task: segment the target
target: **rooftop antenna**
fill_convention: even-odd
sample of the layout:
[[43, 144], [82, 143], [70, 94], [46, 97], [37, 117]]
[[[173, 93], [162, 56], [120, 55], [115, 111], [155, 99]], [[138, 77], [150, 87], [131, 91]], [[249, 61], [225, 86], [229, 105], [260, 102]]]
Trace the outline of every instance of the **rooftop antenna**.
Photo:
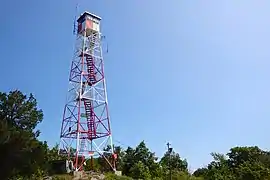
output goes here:
[[[108, 53], [109, 52], [108, 43], [107, 41], [106, 43], [106, 53]], [[106, 42], [106, 37], [107, 36], [103, 35], [101, 36], [101, 40], [105, 40]]]
[[79, 4], [77, 1], [75, 11], [74, 21], [73, 28], [73, 35], [76, 35], [76, 24], [78, 9], [78, 4]]

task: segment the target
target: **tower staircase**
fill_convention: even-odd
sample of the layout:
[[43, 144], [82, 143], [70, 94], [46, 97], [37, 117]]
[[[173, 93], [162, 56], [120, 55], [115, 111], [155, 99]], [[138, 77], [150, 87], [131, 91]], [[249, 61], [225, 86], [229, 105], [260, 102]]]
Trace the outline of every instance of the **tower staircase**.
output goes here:
[[92, 86], [94, 84], [97, 82], [96, 74], [95, 69], [94, 59], [92, 55], [90, 55], [86, 57], [87, 66], [88, 78], [89, 78], [88, 81], [89, 81], [88, 84]]
[[96, 134], [95, 117], [94, 108], [92, 103], [91, 100], [87, 99], [84, 99], [85, 112], [87, 120], [88, 134], [89, 141], [90, 140], [92, 140], [96, 138]]

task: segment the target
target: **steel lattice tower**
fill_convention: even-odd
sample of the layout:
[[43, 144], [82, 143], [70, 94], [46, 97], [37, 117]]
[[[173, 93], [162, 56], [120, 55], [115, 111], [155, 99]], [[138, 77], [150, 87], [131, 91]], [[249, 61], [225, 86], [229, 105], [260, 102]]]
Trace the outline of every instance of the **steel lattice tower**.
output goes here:
[[[115, 171], [115, 164], [108, 159], [116, 159], [112, 142], [112, 135], [110, 125], [106, 87], [104, 72], [104, 64], [102, 54], [102, 50], [101, 41], [102, 37], [100, 31], [100, 24], [101, 18], [88, 12], [84, 12], [77, 20], [77, 30], [74, 57], [72, 61], [69, 79], [69, 88], [62, 123], [60, 138], [61, 138], [60, 145], [61, 152], [66, 152], [70, 160], [73, 161], [74, 170], [77, 171], [82, 170], [85, 160], [97, 156], [103, 156]], [[106, 158], [103, 153], [110, 154], [112, 158]], [[111, 150], [104, 151], [109, 144]], [[73, 148], [76, 152], [71, 152]]]

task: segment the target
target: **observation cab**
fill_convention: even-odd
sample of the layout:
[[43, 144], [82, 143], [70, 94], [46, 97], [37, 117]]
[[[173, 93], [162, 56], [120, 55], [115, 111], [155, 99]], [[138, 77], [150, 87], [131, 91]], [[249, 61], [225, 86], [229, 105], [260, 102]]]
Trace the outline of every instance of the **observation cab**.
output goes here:
[[93, 14], [86, 11], [84, 13], [80, 15], [80, 16], [77, 20], [78, 25], [77, 32], [79, 34], [87, 37], [94, 33], [99, 33], [100, 31], [100, 25], [101, 17], [98, 16]]

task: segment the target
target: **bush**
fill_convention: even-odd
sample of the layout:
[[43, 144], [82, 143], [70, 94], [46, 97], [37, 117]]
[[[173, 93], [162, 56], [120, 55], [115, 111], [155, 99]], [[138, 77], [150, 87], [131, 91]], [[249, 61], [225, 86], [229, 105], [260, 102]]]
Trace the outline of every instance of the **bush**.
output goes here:
[[153, 178], [153, 180], [162, 180], [164, 179], [160, 177], [157, 177]]
[[52, 180], [71, 180], [74, 178], [70, 175], [56, 175], [52, 177]]
[[107, 175], [106, 173], [105, 180], [132, 180], [132, 178], [125, 176], [118, 176], [112, 173], [108, 173]]

